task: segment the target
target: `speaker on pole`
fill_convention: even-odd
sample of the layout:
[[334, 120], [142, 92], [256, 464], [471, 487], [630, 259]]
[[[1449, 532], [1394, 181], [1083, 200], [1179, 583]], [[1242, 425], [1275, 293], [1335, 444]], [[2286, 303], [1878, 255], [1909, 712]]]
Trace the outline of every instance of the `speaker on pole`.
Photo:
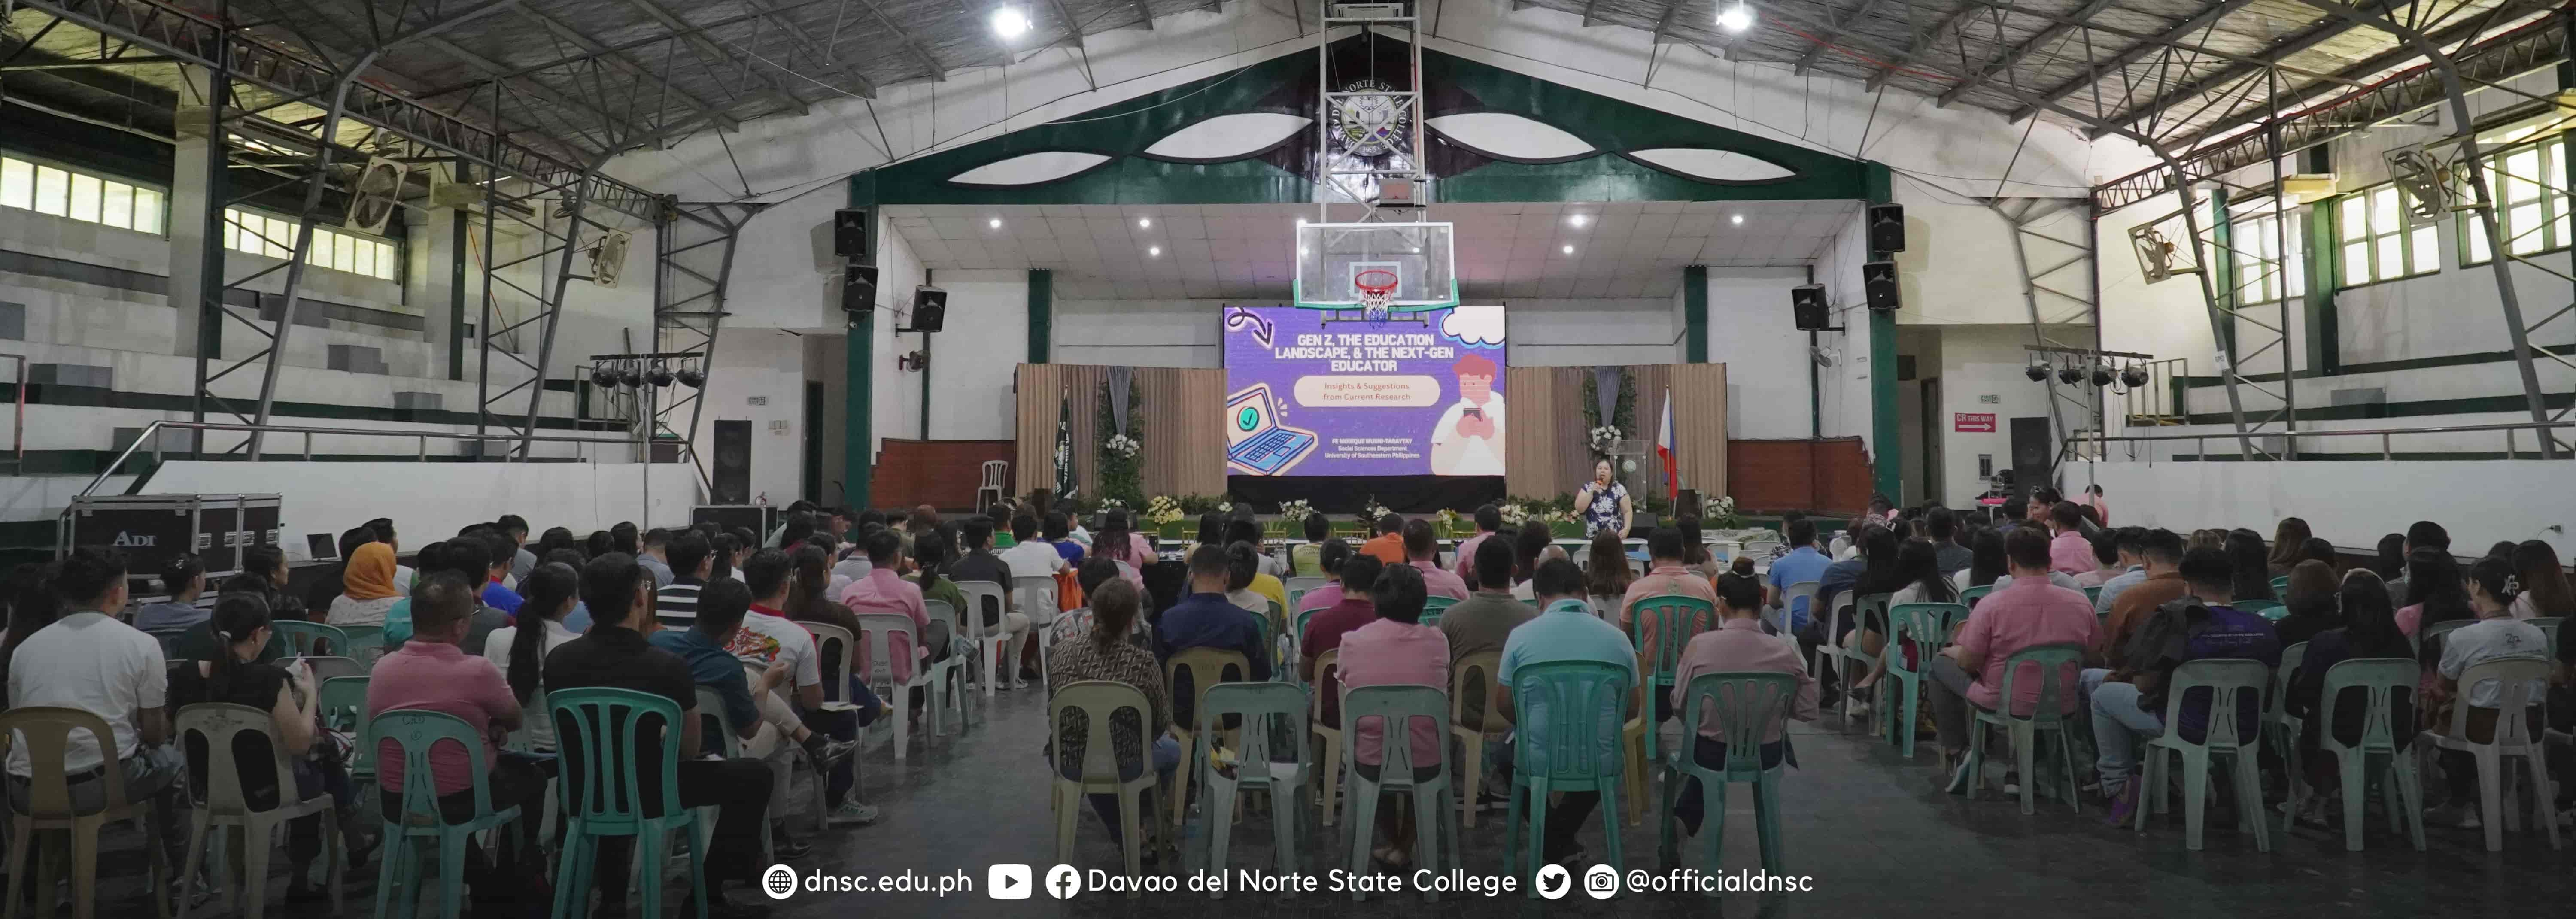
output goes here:
[[841, 302], [841, 308], [847, 313], [855, 314], [874, 312], [879, 269], [871, 265], [850, 264], [845, 266]]
[[1819, 331], [1831, 329], [1831, 311], [1827, 301], [1825, 288], [1818, 283], [1794, 287], [1790, 289], [1795, 327], [1801, 331]]
[[1905, 248], [1905, 225], [1903, 207], [1897, 204], [1880, 204], [1867, 207], [1867, 240], [1869, 249], [1879, 252], [1902, 252]]
[[897, 330], [907, 332], [938, 332], [943, 330], [946, 290], [926, 285], [917, 287], [911, 309], [911, 323], [909, 327]]
[[855, 258], [865, 260], [872, 259], [872, 248], [869, 243], [872, 226], [872, 211], [867, 208], [851, 208], [836, 211], [833, 223], [834, 254], [844, 259]]
[[1896, 263], [1892, 261], [1875, 261], [1862, 264], [1862, 276], [1868, 308], [1873, 311], [1892, 312], [1901, 308]]

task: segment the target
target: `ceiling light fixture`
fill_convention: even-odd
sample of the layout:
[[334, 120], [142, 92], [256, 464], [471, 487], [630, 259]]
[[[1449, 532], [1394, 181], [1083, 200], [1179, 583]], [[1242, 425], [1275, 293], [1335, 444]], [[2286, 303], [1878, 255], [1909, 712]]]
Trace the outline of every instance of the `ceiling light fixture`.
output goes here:
[[991, 27], [998, 36], [1006, 40], [1015, 39], [1029, 31], [1032, 23], [1025, 12], [1016, 7], [1005, 6], [995, 11], [990, 18]]
[[1744, 216], [1740, 214], [1731, 215], [1730, 220], [1731, 224], [1739, 226], [1744, 223]]
[[1149, 256], [1158, 258], [1163, 250], [1158, 246], [1153, 246], [1148, 249]]
[[993, 218], [988, 221], [988, 226], [993, 229], [997, 229], [1001, 228], [1003, 221], [999, 218]]
[[1568, 217], [1568, 223], [1572, 226], [1578, 228], [1585, 227], [1590, 222], [1590, 218], [1586, 215], [1582, 214], [1575, 214]]
[[1740, 33], [1750, 28], [1754, 20], [1753, 12], [1741, 1], [1719, 12], [1716, 17], [1716, 24], [1722, 29], [1729, 32]]
[[1152, 219], [1149, 217], [1140, 217], [1138, 220], [1138, 226], [1141, 228], [1150, 228], [1152, 225]]
[[1561, 250], [1564, 255], [1574, 255], [1575, 247], [1571, 245], [1564, 245]]

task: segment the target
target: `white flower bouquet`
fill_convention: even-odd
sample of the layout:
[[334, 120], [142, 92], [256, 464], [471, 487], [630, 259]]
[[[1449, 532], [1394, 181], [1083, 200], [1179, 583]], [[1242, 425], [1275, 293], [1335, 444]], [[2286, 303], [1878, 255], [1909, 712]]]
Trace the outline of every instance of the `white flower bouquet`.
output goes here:
[[1122, 435], [1113, 435], [1104, 443], [1104, 449], [1123, 458], [1133, 459], [1141, 448], [1141, 444], [1135, 439]]
[[1614, 425], [1604, 425], [1590, 430], [1588, 436], [1590, 448], [1595, 455], [1608, 455], [1617, 442], [1623, 437], [1623, 432]]

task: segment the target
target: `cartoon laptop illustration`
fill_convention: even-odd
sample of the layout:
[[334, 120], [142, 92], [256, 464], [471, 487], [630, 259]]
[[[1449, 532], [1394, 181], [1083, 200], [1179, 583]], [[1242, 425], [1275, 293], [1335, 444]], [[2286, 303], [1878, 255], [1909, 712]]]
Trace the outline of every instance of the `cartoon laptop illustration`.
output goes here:
[[1320, 441], [1314, 432], [1282, 426], [1278, 422], [1277, 403], [1268, 385], [1264, 383], [1251, 386], [1230, 395], [1226, 407], [1226, 428], [1229, 440], [1228, 461], [1232, 470], [1254, 475], [1281, 475], [1313, 451]]

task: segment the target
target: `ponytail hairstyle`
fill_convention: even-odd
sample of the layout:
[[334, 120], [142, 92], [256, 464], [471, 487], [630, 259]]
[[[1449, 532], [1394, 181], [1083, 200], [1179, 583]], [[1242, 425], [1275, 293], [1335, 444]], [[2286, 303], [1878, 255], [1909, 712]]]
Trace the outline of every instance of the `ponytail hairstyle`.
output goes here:
[[559, 621], [577, 599], [580, 575], [573, 567], [559, 562], [549, 562], [537, 566], [519, 586], [524, 599], [517, 620], [517, 627], [508, 654], [507, 680], [515, 697], [524, 705], [530, 702], [540, 683], [543, 651], [547, 632], [546, 623]]
[[791, 618], [804, 618], [828, 600], [826, 596], [830, 582], [830, 564], [828, 550], [817, 542], [828, 543], [829, 537], [816, 531], [790, 553], [790, 586], [784, 609]]
[[216, 634], [216, 649], [208, 663], [209, 698], [221, 700], [226, 697], [232, 680], [238, 676], [245, 664], [236, 658], [233, 650], [237, 645], [254, 640], [260, 631], [271, 627], [272, 617], [268, 603], [262, 596], [247, 593], [232, 593], [220, 598], [210, 615], [209, 626]]
[[953, 555], [953, 540], [945, 527], [928, 530], [915, 536], [914, 557], [918, 572], [917, 584], [924, 589], [932, 587], [943, 577]]
[[183, 553], [169, 560], [161, 572], [162, 589], [175, 600], [191, 586], [204, 572], [203, 565], [194, 553]]
[[2510, 607], [2523, 588], [2515, 568], [2508, 558], [2489, 556], [2475, 562], [2467, 569], [2466, 578], [2501, 606]]
[[716, 578], [733, 576], [733, 560], [745, 544], [737, 533], [720, 533], [713, 542], [714, 557], [707, 580], [711, 581]]

